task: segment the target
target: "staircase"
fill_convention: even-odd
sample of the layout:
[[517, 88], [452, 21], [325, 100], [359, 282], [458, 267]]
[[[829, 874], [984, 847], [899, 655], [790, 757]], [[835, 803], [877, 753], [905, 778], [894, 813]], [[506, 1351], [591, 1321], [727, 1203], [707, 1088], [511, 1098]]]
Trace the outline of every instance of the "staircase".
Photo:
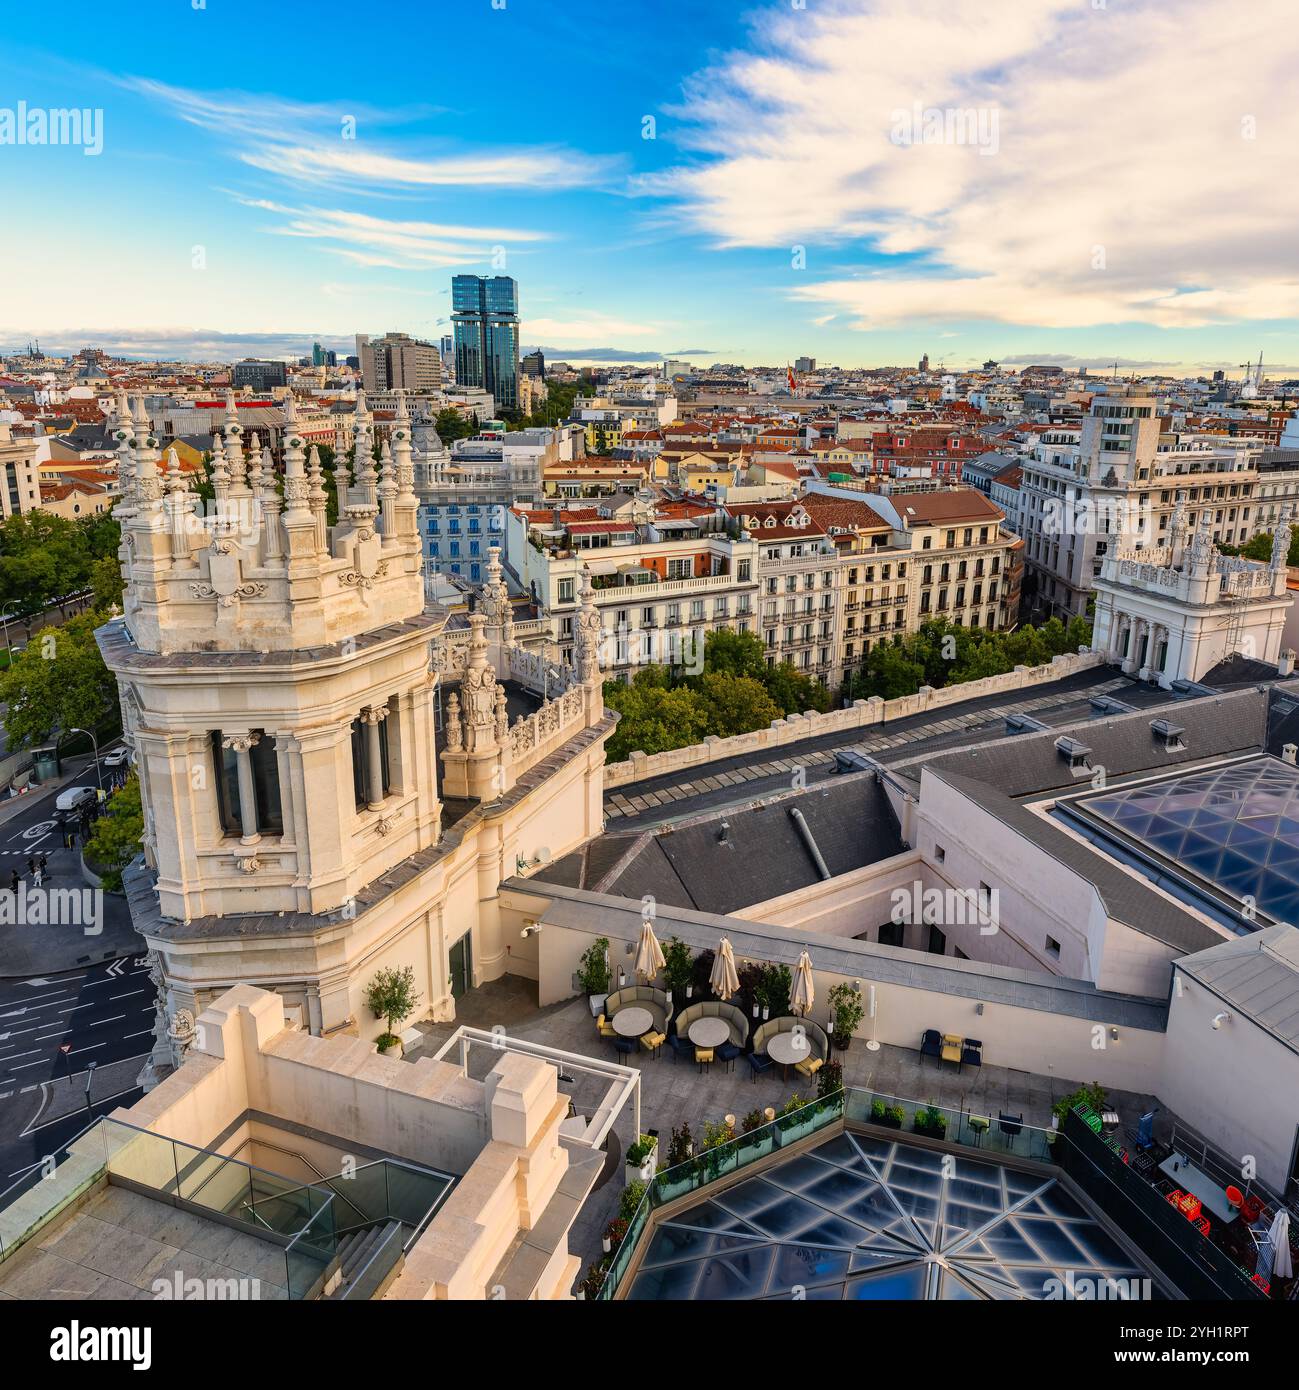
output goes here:
[[337, 1249], [337, 1279], [331, 1278], [331, 1288], [324, 1298], [338, 1301], [363, 1300], [375, 1297], [392, 1279], [400, 1268], [404, 1230], [402, 1224], [394, 1219], [350, 1231], [340, 1239]]

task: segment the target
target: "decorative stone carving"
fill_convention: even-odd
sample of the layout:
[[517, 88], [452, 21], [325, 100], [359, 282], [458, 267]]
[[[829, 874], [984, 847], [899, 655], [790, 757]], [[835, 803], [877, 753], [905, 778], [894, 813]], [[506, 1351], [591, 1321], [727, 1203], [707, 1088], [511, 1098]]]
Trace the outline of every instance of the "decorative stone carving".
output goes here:
[[263, 866], [262, 861], [253, 855], [246, 857], [236, 857], [235, 862], [236, 867], [242, 872], [249, 875], [257, 873]]

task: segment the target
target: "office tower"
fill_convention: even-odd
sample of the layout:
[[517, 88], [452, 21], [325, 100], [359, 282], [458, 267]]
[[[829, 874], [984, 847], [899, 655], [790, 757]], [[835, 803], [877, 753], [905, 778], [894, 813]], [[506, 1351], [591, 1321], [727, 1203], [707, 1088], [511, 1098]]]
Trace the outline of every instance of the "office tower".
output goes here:
[[794, 370], [799, 373], [810, 373], [816, 371], [816, 359], [811, 357], [804, 356], [796, 358], [794, 366]]
[[311, 365], [315, 367], [326, 365], [326, 353], [321, 343], [317, 341], [313, 343], [311, 358]]
[[357, 352], [365, 390], [373, 393], [403, 389], [412, 393], [428, 393], [440, 390], [442, 377], [440, 352], [433, 344], [402, 333], [390, 332], [381, 338], [373, 340], [361, 333], [356, 336]]
[[519, 329], [517, 283], [510, 277], [480, 277], [472, 275], [456, 275], [452, 282], [455, 370], [457, 386], [482, 388], [493, 396], [497, 409], [518, 409]]
[[235, 389], [250, 387], [259, 392], [287, 385], [287, 368], [284, 362], [246, 359], [234, 365], [232, 382]]
[[532, 377], [545, 378], [545, 363], [543, 353], [539, 350], [535, 350], [522, 358], [521, 366], [524, 374]]

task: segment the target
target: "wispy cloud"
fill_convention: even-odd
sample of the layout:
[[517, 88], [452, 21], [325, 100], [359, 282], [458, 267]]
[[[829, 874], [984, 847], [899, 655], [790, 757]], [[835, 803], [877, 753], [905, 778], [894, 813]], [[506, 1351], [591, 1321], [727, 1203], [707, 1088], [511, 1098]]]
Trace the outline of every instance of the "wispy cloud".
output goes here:
[[[555, 145], [467, 151], [434, 146], [397, 153], [388, 144], [374, 140], [369, 132], [428, 118], [437, 108], [419, 106], [383, 111], [338, 100], [324, 103], [300, 103], [281, 98], [237, 91], [202, 93], [139, 77], [124, 77], [119, 84], [163, 106], [180, 119], [218, 135], [232, 147], [234, 156], [245, 164], [294, 183], [323, 187], [406, 190], [436, 187], [562, 189], [601, 185], [615, 177], [619, 163], [606, 157], [593, 157]], [[407, 146], [421, 143], [408, 133]]]
[[309, 206], [297, 207], [231, 193], [243, 206], [275, 215], [283, 220], [268, 229], [275, 235], [322, 241], [328, 250], [360, 266], [423, 270], [485, 262], [497, 248], [511, 249], [548, 239], [545, 233], [528, 229], [436, 223], [419, 220], [394, 220], [356, 211]]
[[532, 336], [543, 337], [553, 342], [583, 342], [598, 341], [603, 338], [660, 336], [664, 331], [664, 325], [634, 322], [591, 312], [578, 319], [558, 319], [538, 317], [526, 317], [523, 323], [523, 331]]
[[[788, 293], [871, 329], [918, 321], [986, 320], [1058, 328], [1137, 322], [1173, 329], [1299, 315], [1293, 229], [1299, 218], [1299, 181], [1277, 176], [1299, 145], [1299, 108], [1289, 95], [1299, 44], [1290, 0], [1262, 0], [1234, 12], [1228, 38], [1218, 0], [1133, 0], [1100, 8], [1063, 0], [989, 6], [983, 0], [842, 0], [812, 9], [771, 8], [754, 23], [752, 51], [732, 53], [687, 82], [677, 116], [688, 161], [639, 181], [638, 192], [668, 199], [681, 222], [725, 247], [806, 247], [807, 270], [789, 272]], [[895, 143], [899, 118], [921, 111], [973, 111], [997, 122], [996, 153], [969, 143]], [[863, 273], [817, 277], [817, 267], [854, 241], [867, 253]]]

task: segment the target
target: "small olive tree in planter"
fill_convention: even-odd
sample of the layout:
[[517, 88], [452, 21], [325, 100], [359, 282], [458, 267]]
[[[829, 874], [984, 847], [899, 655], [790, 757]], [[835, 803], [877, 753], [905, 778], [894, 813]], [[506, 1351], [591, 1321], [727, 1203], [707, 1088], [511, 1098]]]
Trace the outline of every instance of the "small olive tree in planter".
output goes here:
[[588, 995], [592, 1016], [597, 1018], [602, 1011], [608, 994], [611, 972], [608, 960], [609, 938], [600, 937], [594, 941], [580, 959], [577, 973], [580, 986]]
[[834, 986], [829, 992], [828, 999], [833, 1012], [832, 1037], [835, 1048], [842, 1052], [848, 1049], [855, 1031], [864, 1017], [865, 1009], [861, 994], [846, 982]]
[[653, 1178], [656, 1166], [658, 1143], [656, 1136], [643, 1135], [627, 1149], [625, 1157], [625, 1184], [630, 1187], [635, 1182], [647, 1183]]
[[402, 1046], [395, 1030], [415, 1011], [420, 997], [414, 986], [414, 969], [410, 965], [400, 968], [386, 968], [378, 971], [367, 987], [366, 994], [367, 1005], [376, 1016], [386, 1020], [386, 1030], [376, 1042], [380, 1053], [400, 1052]]

